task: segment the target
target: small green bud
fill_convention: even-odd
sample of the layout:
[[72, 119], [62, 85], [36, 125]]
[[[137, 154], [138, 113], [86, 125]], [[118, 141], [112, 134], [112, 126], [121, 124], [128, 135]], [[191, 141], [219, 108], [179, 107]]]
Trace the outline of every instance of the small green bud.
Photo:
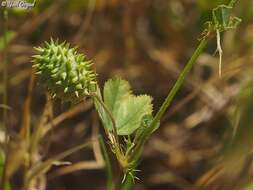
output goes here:
[[39, 47], [35, 48], [38, 54], [33, 56], [33, 67], [36, 73], [39, 77], [40, 81], [49, 91], [53, 98], [55, 97], [59, 98], [63, 101], [78, 102], [82, 100], [84, 96], [90, 93], [95, 91], [97, 83], [96, 78], [96, 73], [91, 69], [92, 61], [87, 60], [86, 56], [77, 53], [77, 48], [70, 48], [70, 45], [65, 42], [59, 44], [57, 40], [56, 42], [52, 40], [49, 42], [45, 42], [43, 47]]

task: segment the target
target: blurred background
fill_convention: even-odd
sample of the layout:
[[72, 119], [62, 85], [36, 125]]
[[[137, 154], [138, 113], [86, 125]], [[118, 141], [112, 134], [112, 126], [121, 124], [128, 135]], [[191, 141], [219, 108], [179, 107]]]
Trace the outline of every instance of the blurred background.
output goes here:
[[[155, 113], [176, 80], [180, 72], [196, 47], [204, 29], [204, 24], [211, 19], [211, 9], [220, 4], [229, 2], [224, 0], [71, 0], [39, 0], [30, 10], [9, 9], [8, 32], [8, 46], [4, 45], [3, 38], [4, 30], [3, 7], [1, 7], [0, 36], [0, 72], [3, 79], [3, 52], [8, 52], [8, 104], [11, 108], [8, 115], [8, 123], [10, 134], [16, 135], [21, 127], [25, 99], [27, 99], [29, 82], [32, 74], [31, 57], [34, 53], [33, 46], [38, 46], [51, 38], [66, 41], [79, 48], [79, 52], [86, 54], [88, 58], [92, 58], [101, 87], [108, 78], [119, 76], [129, 81], [135, 94], [145, 93], [154, 96]], [[170, 108], [162, 119], [160, 128], [147, 143], [137, 176], [141, 179], [135, 182], [135, 189], [140, 190], [223, 189], [253, 189], [253, 168], [252, 164], [253, 128], [253, 0], [238, 0], [233, 13], [243, 20], [238, 28], [227, 32], [222, 35], [222, 45], [224, 53], [222, 68], [222, 78], [218, 77], [218, 57], [215, 53], [216, 47], [215, 38], [210, 42], [207, 49], [201, 55]], [[89, 99], [80, 105], [73, 106], [63, 104], [56, 100], [53, 104], [54, 116], [64, 116], [57, 127], [47, 137], [42, 144], [40, 153], [42, 158], [54, 155], [92, 136], [98, 130], [104, 133]], [[100, 163], [94, 163], [96, 150], [94, 146], [71, 155], [65, 159], [74, 163], [80, 162], [84, 164], [70, 172], [59, 171], [60, 166], [53, 167], [48, 173], [47, 190], [80, 190], [89, 189], [100, 190], [105, 189], [106, 174]], [[46, 101], [44, 90], [35, 81], [35, 86], [32, 92], [31, 119], [32, 125], [37, 122]], [[20, 176], [16, 175], [11, 182], [17, 190]], [[1, 97], [6, 89], [1, 81], [0, 90]]]

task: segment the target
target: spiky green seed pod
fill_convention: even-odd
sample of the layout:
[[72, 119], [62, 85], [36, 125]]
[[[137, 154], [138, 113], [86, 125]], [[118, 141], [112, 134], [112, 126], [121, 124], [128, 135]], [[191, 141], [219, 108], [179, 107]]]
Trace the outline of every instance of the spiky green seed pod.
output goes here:
[[39, 47], [35, 48], [38, 54], [33, 56], [33, 65], [39, 78], [41, 83], [45, 86], [52, 96], [59, 98], [63, 101], [78, 102], [85, 96], [89, 93], [95, 91], [97, 85], [95, 72], [91, 69], [92, 62], [87, 60], [85, 56], [77, 53], [76, 48], [70, 48], [69, 44], [64, 42], [60, 44], [56, 41], [56, 42], [51, 39], [50, 43], [46, 42], [43, 47]]

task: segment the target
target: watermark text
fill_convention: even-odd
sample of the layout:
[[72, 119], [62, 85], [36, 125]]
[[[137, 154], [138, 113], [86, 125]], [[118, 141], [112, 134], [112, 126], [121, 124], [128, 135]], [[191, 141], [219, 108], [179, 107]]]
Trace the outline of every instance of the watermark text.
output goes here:
[[35, 0], [34, 1], [33, 3], [29, 3], [24, 0], [4, 0], [1, 2], [1, 6], [3, 7], [12, 8], [29, 9], [30, 9], [34, 7], [35, 5]]

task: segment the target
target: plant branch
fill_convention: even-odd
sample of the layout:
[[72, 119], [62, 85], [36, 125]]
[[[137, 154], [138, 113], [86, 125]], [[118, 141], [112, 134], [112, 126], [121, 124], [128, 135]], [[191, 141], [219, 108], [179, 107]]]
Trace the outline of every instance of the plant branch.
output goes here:
[[95, 100], [97, 100], [103, 108], [110, 118], [111, 122], [112, 122], [113, 130], [113, 135], [115, 139], [116, 142], [114, 142], [118, 145], [119, 145], [119, 141], [117, 133], [116, 123], [112, 113], [111, 112], [101, 99], [100, 99], [98, 95], [94, 93], [91, 93], [90, 96], [95, 98]]
[[155, 116], [153, 122], [152, 120], [151, 126], [147, 129], [150, 129], [146, 132], [149, 134], [153, 131], [156, 125], [160, 120], [163, 115], [171, 103], [178, 91], [181, 87], [188, 73], [189, 73], [199, 56], [203, 51], [207, 44], [207, 39], [203, 39], [200, 43], [190, 59], [186, 65], [183, 70], [180, 74], [176, 82], [173, 87], [170, 91], [167, 97], [163, 103], [161, 107]]
[[[155, 130], [156, 126], [160, 121], [161, 118], [164, 114], [167, 109], [170, 105], [175, 96], [183, 84], [184, 81], [187, 75], [190, 71], [196, 62], [196, 61], [201, 53], [202, 53], [206, 46], [208, 41], [212, 39], [210, 38], [214, 36], [209, 35], [204, 37], [199, 44], [197, 48], [190, 59], [187, 63], [183, 70], [180, 74], [176, 82], [173, 87], [170, 91], [167, 97], [158, 111], [149, 127], [146, 128], [142, 134], [138, 143], [131, 155], [130, 159], [134, 162], [138, 162], [142, 152], [143, 146], [148, 138]], [[229, 6], [233, 7], [236, 2], [236, 0], [231, 0], [228, 5]]]
[[165, 112], [170, 105], [175, 96], [183, 84], [184, 81], [187, 75], [192, 68], [200, 54], [202, 53], [207, 44], [207, 38], [204, 38], [199, 44], [197, 48], [179, 76], [176, 82], [173, 87], [170, 91], [167, 97], [163, 103], [159, 110], [155, 116], [150, 126], [145, 129], [141, 138], [140, 137], [141, 143], [141, 144], [144, 143], [145, 139], [147, 139], [153, 132], [154, 131], [157, 124], [158, 123]]

